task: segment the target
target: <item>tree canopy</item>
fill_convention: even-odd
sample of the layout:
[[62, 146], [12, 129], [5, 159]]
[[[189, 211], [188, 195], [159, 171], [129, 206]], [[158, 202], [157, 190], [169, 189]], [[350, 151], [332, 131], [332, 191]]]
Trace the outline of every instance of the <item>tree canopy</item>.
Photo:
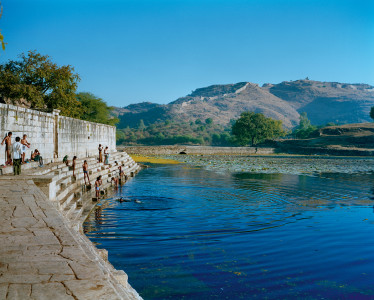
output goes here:
[[374, 120], [374, 107], [371, 107], [370, 113], [370, 117]]
[[293, 133], [297, 138], [304, 139], [309, 138], [318, 128], [315, 126], [313, 126], [307, 116], [307, 112], [303, 112], [300, 114], [299, 125], [294, 129]]
[[236, 122], [232, 125], [232, 133], [234, 137], [237, 144], [244, 146], [250, 144], [253, 146], [261, 142], [285, 135], [285, 132], [282, 127], [282, 121], [266, 117], [261, 113], [248, 112], [244, 112]]
[[112, 108], [107, 105], [101, 98], [97, 97], [91, 93], [85, 92], [81, 92], [76, 95], [76, 99], [77, 99], [80, 105], [80, 119], [81, 119], [93, 122], [101, 123], [105, 124], [114, 125], [119, 122], [118, 118], [111, 117], [110, 113], [111, 113]]
[[39, 109], [60, 109], [62, 115], [73, 117], [80, 117], [80, 106], [76, 98], [75, 92], [77, 88], [77, 84], [80, 79], [78, 74], [74, 73], [74, 69], [70, 65], [64, 66], [59, 66], [51, 61], [49, 56], [40, 54], [35, 51], [29, 51], [26, 55], [23, 53], [19, 56], [19, 60], [11, 60], [6, 63], [0, 65], [0, 96], [4, 99], [6, 99], [14, 104], [21, 99], [25, 99], [30, 108]]

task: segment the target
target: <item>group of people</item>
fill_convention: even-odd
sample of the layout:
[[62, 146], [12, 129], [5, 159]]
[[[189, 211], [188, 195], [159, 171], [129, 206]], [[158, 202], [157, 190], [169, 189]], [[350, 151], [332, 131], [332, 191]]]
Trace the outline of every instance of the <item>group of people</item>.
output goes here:
[[[122, 184], [122, 179], [124, 175], [124, 173], [123, 168], [122, 170], [123, 165], [119, 165], [118, 170], [118, 176], [115, 176], [111, 177], [111, 183], [115, 185], [114, 186], [117, 190], [120, 184], [121, 186]], [[96, 197], [99, 201], [100, 197], [100, 187], [102, 183], [102, 176], [100, 175], [95, 182], [95, 185]]]
[[[109, 164], [109, 149], [107, 145], [104, 149], [104, 155], [105, 159], [104, 164], [107, 165]], [[98, 161], [101, 162], [103, 162], [103, 157], [102, 153], [103, 151], [103, 147], [100, 143], [98, 149], [99, 153], [99, 157]]]
[[[8, 132], [2, 141], [0, 145], [5, 145], [5, 153], [6, 157], [5, 166], [9, 166], [13, 165], [14, 175], [21, 175], [21, 164], [28, 162], [25, 158], [27, 148], [30, 148], [31, 144], [27, 140], [27, 136], [28, 135], [24, 134], [22, 139], [17, 136], [14, 143], [12, 145], [12, 132]], [[39, 161], [39, 165], [43, 165], [42, 158], [37, 148], [31, 154], [30, 160]]]
[[[13, 165], [14, 171], [14, 175], [17, 175], [21, 174], [21, 164], [26, 163], [25, 158], [26, 149], [30, 148], [31, 144], [27, 140], [27, 136], [28, 135], [24, 134], [22, 139], [17, 136], [14, 143], [12, 145], [12, 132], [8, 132], [1, 143], [3, 146], [5, 142], [6, 161], [5, 165]], [[107, 165], [109, 164], [109, 149], [107, 145], [104, 149], [100, 143], [98, 148], [99, 152], [99, 157], [98, 161], [103, 163], [103, 157], [102, 153], [104, 153], [104, 164]], [[121, 183], [124, 173], [122, 169], [123, 165], [119, 165], [118, 170], [118, 177], [111, 177], [111, 182], [115, 184], [116, 189]], [[88, 164], [86, 159], [82, 166], [84, 177], [85, 185], [91, 185], [88, 170]], [[102, 184], [102, 177], [101, 175], [96, 178], [95, 185], [95, 189], [96, 197], [99, 201], [100, 197], [100, 188]], [[42, 158], [37, 148], [31, 154], [31, 160], [38, 161], [42, 164]], [[77, 156], [74, 156], [72, 160], [71, 165], [73, 172], [73, 176], [75, 176], [75, 173]], [[71, 166], [67, 155], [63, 157], [63, 161], [67, 166]]]
[[[104, 153], [105, 161], [104, 159], [104, 164], [109, 164], [109, 149], [107, 145], [104, 149], [100, 143], [98, 148], [99, 152], [99, 156], [98, 160], [99, 162], [103, 162], [103, 157], [102, 153]], [[82, 166], [84, 177], [84, 182], [87, 187], [87, 185], [91, 186], [88, 169], [88, 164], [87, 160], [84, 160], [84, 162]], [[100, 190], [102, 183], [102, 177], [101, 175], [96, 178], [95, 185], [95, 191], [96, 197], [99, 201], [100, 197]], [[115, 187], [118, 187], [119, 184], [121, 184], [121, 179], [124, 174], [123, 169], [122, 171], [122, 166], [119, 166], [119, 177], [112, 177], [110, 182], [114, 182]], [[71, 165], [73, 172], [73, 176], [75, 176], [75, 173], [77, 156], [74, 156], [72, 160]], [[68, 160], [68, 156], [66, 155], [63, 159], [63, 163], [70, 167], [70, 161]]]
[[[82, 166], [84, 175], [85, 186], [86, 185], [88, 180], [88, 185], [91, 185], [88, 172], [88, 165], [87, 160], [84, 160], [84, 162]], [[107, 145], [104, 150], [105, 161], [104, 164], [109, 164], [109, 149]], [[75, 178], [75, 172], [77, 156], [74, 156], [72, 162], [71, 166], [73, 171], [73, 175]], [[99, 157], [98, 161], [101, 162], [103, 162], [102, 156], [102, 152], [103, 148], [101, 144], [100, 143], [98, 148], [99, 152]], [[65, 155], [62, 162], [66, 164], [66, 166], [70, 166], [70, 163], [68, 159], [68, 155]], [[98, 180], [96, 180], [95, 185], [96, 187], [96, 182], [98, 182]], [[87, 182], [86, 180], [87, 178]]]

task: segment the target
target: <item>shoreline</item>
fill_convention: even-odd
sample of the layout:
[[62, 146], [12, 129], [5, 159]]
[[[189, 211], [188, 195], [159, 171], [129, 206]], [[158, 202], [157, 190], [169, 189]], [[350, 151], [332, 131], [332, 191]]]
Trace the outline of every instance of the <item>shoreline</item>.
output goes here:
[[156, 146], [118, 146], [116, 147], [130, 154], [149, 155], [173, 155], [177, 154], [198, 155], [294, 155], [315, 156], [319, 156], [368, 157], [374, 157], [374, 150], [365, 148], [333, 147], [291, 147], [282, 145], [278, 147], [232, 147], [210, 146], [171, 145], [160, 145]]
[[355, 174], [374, 173], [374, 157], [345, 157], [339, 156], [335, 157], [329, 156], [314, 156], [276, 155], [252, 155], [248, 156], [232, 155], [157, 155], [152, 157], [158, 157], [164, 159], [171, 159], [183, 163], [207, 169], [213, 171], [222, 173], [226, 172], [237, 173], [270, 174], [284, 174], [301, 175], [318, 176], [322, 174], [334, 173], [349, 174]]
[[[124, 271], [115, 269], [108, 259], [108, 251], [104, 249], [98, 249], [82, 231], [84, 221], [97, 205], [98, 201], [94, 201], [92, 189], [83, 190], [83, 170], [76, 170], [76, 177], [72, 177], [72, 170], [64, 164], [60, 163], [46, 165], [42, 168], [32, 168], [31, 164], [23, 171], [21, 176], [0, 176], [0, 183], [2, 187], [0, 195], [0, 229], [3, 245], [0, 251], [0, 299], [14, 299], [14, 291], [20, 290], [17, 295], [22, 299], [46, 297], [50, 299], [103, 299], [107, 300], [122, 299], [135, 300], [142, 299], [138, 293], [128, 283], [128, 276]], [[95, 162], [95, 158], [83, 158], [91, 161], [89, 172], [92, 179], [99, 175], [103, 176], [103, 198], [113, 194], [110, 177], [115, 176], [118, 164], [115, 160], [123, 161], [125, 175], [123, 185], [141, 169], [126, 153], [116, 153], [112, 154], [110, 165], [105, 165]]]

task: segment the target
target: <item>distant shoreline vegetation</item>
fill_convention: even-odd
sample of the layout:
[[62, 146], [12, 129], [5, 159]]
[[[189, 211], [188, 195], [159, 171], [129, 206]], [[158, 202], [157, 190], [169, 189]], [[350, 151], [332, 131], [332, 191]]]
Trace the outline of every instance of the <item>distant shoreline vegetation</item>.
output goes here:
[[231, 122], [232, 126], [223, 126], [215, 123], [211, 118], [207, 118], [204, 122], [199, 119], [188, 122], [168, 120], [164, 122], [155, 123], [148, 126], [141, 120], [136, 128], [130, 128], [128, 125], [126, 128], [117, 130], [117, 145], [173, 145], [177, 144], [198, 145], [223, 146], [245, 146], [249, 145], [254, 146], [260, 143], [273, 140], [279, 137], [284, 136], [288, 133], [283, 129], [281, 121], [265, 117], [262, 113], [245, 112], [241, 114], [240, 118]]
[[214, 123], [212, 119], [208, 118], [204, 122], [199, 119], [189, 122], [173, 120], [167, 120], [163, 122], [156, 122], [147, 126], [144, 123], [141, 119], [137, 127], [131, 129], [128, 125], [126, 128], [117, 128], [117, 144], [122, 145], [170, 145], [179, 144], [202, 145], [220, 145], [229, 146], [233, 144], [230, 136], [231, 128], [229, 127], [225, 127]]
[[281, 121], [265, 117], [262, 113], [245, 112], [236, 120], [231, 120], [229, 125], [223, 126], [219, 124], [215, 124], [211, 117], [203, 121], [199, 119], [190, 122], [174, 120], [159, 121], [146, 126], [141, 119], [138, 126], [132, 127], [120, 128], [121, 122], [117, 126], [117, 145], [130, 146], [140, 145], [144, 146], [169, 145], [193, 145], [216, 146], [265, 146], [274, 145], [274, 140], [279, 138], [286, 139], [309, 139], [319, 136], [321, 128], [338, 125], [331, 122], [322, 126], [316, 126], [312, 125], [305, 112], [300, 114], [299, 124], [289, 131], [283, 129]]

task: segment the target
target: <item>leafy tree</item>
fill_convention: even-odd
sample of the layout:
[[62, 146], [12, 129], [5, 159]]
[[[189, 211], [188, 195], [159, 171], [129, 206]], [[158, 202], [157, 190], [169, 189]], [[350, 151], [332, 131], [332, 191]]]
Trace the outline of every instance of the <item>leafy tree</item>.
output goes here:
[[371, 107], [370, 113], [370, 117], [374, 120], [374, 107]]
[[125, 134], [124, 132], [120, 130], [116, 130], [116, 140], [118, 144], [122, 144], [125, 140]]
[[142, 131], [146, 128], [144, 122], [142, 118], [139, 122], [138, 127], [139, 130]]
[[219, 145], [221, 140], [219, 139], [221, 138], [219, 134], [215, 133], [214, 133], [211, 138], [212, 138], [212, 144], [215, 145]]
[[198, 125], [202, 124], [202, 121], [200, 119], [196, 119], [195, 122], [196, 125]]
[[206, 124], [209, 125], [213, 123], [213, 119], [211, 118], [207, 118], [205, 121]]
[[80, 113], [79, 104], [76, 98], [75, 92], [77, 88], [77, 84], [80, 79], [78, 74], [74, 73], [74, 69], [70, 65], [60, 67], [51, 61], [47, 55], [43, 56], [35, 51], [29, 51], [27, 55], [23, 54], [19, 55], [19, 60], [15, 61], [11, 60], [4, 64], [0, 65], [0, 96], [14, 103], [24, 98], [29, 104], [31, 108], [40, 109], [60, 109], [62, 115], [74, 117], [79, 117]]
[[307, 116], [307, 113], [306, 112], [302, 112], [300, 115], [299, 122], [299, 129], [303, 130], [307, 129], [312, 126], [310, 121]]
[[272, 119], [265, 117], [262, 113], [247, 112], [243, 112], [240, 117], [234, 124], [232, 128], [232, 133], [234, 136], [237, 144], [244, 146], [250, 144], [253, 146], [259, 143], [269, 139], [273, 139], [277, 137], [282, 136], [286, 133], [284, 131], [282, 128], [282, 121]]
[[307, 116], [307, 114], [308, 113], [304, 112], [300, 114], [300, 116], [299, 125], [295, 128], [293, 132], [296, 137], [302, 139], [308, 138], [312, 135], [314, 134], [317, 129], [317, 127], [312, 125], [310, 121]]
[[[76, 99], [80, 105], [80, 113], [81, 111], [80, 117], [81, 119], [93, 122], [101, 123], [105, 124], [114, 125], [119, 122], [118, 118], [114, 118], [110, 115], [112, 108], [108, 107], [105, 101], [91, 93], [85, 92], [81, 92], [76, 95]], [[122, 140], [125, 136], [121, 136]]]

